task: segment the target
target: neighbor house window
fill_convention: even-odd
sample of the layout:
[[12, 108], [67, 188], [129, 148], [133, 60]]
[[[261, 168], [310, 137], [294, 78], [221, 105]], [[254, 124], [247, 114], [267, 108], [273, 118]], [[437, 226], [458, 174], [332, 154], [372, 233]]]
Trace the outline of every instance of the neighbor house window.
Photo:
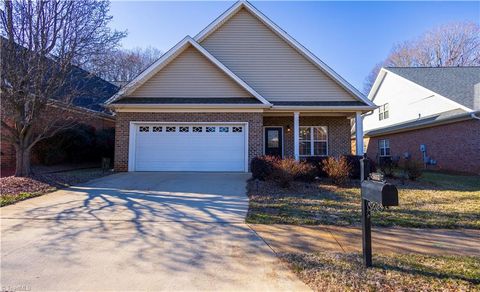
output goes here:
[[379, 107], [379, 120], [381, 120], [389, 118], [389, 104], [387, 103]]
[[390, 149], [389, 140], [387, 139], [381, 139], [380, 141], [379, 139], [379, 144], [380, 156], [382, 157], [386, 156], [390, 156]]
[[327, 142], [328, 144], [327, 133], [327, 126], [317, 126], [315, 127], [300, 127], [300, 135], [299, 140], [300, 152], [300, 156], [324, 156], [328, 155]]

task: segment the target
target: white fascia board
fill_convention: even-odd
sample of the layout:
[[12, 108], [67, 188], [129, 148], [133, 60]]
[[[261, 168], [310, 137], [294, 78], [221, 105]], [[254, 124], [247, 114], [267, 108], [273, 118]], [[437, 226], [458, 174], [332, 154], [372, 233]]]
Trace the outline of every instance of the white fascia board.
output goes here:
[[179, 55], [190, 45], [196, 48], [199, 52], [213, 63], [239, 85], [265, 105], [269, 105], [271, 104], [257, 92], [213, 56], [192, 38], [187, 36], [179, 42], [159, 59], [141, 73], [107, 101], [104, 104], [110, 104], [121, 97], [129, 94], [135, 90], [177, 57]]
[[373, 102], [376, 96], [376, 92], [377, 93], [387, 74], [387, 71], [382, 67], [377, 76], [372, 87], [369, 92], [368, 97], [369, 100]]
[[458, 107], [459, 108], [468, 112], [473, 112], [473, 109], [469, 108], [458, 103], [448, 98], [429, 89], [402, 76], [393, 72], [388, 70], [388, 68], [384, 69], [389, 73], [394, 74], [399, 77], [406, 81], [419, 87], [425, 90], [433, 95], [435, 95], [445, 100], [446, 102]]
[[226, 21], [236, 13], [243, 7], [245, 8], [254, 15], [262, 22], [291, 46], [335, 81], [354, 96], [358, 100], [365, 102], [368, 106], [374, 106], [373, 102], [368, 99], [360, 92], [337, 73], [312, 53], [287, 33], [252, 5], [247, 1], [239, 1], [231, 7], [198, 34], [194, 37], [197, 42], [202, 41], [217, 29], [220, 25]]
[[373, 110], [377, 108], [376, 106], [351, 106], [347, 107], [343, 106], [272, 106], [270, 111], [338, 111], [355, 112], [359, 111], [363, 112], [367, 112]]

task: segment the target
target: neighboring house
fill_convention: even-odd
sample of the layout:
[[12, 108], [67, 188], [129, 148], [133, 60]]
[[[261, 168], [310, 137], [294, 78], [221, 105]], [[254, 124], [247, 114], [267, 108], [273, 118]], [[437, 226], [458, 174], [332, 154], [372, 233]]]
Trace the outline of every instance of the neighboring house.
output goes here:
[[[243, 1], [235, 4], [192, 39], [188, 35], [150, 67], [123, 88], [107, 102], [117, 115], [116, 126], [115, 169], [119, 171], [248, 171], [250, 159], [266, 154], [299, 159], [310, 156], [336, 156], [350, 153], [350, 118], [360, 119], [362, 113], [375, 109], [375, 105], [310, 52], [250, 4]], [[360, 122], [358, 134], [363, 135]]]
[[[68, 79], [70, 81], [64, 88], [75, 88], [78, 95], [72, 100], [73, 106], [69, 106], [68, 110], [70, 113], [69, 117], [74, 119], [81, 123], [89, 125], [93, 127], [97, 130], [115, 127], [115, 118], [110, 110], [103, 105], [105, 101], [117, 92], [119, 88], [111, 83], [104, 80], [76, 66], [72, 66], [72, 70]], [[15, 167], [16, 158], [14, 146], [6, 141], [2, 140], [0, 152], [1, 156], [1, 164], [2, 176], [12, 173]], [[2, 120], [9, 122], [9, 116], [1, 116]], [[60, 103], [55, 103], [52, 107], [65, 107]], [[7, 40], [2, 37], [0, 37], [2, 44]], [[36, 157], [32, 156], [32, 161], [36, 161]], [[7, 62], [2, 56], [2, 62]], [[52, 109], [52, 114], [55, 114], [55, 109]], [[55, 100], [54, 96], [51, 100]]]
[[407, 152], [413, 159], [424, 161], [429, 168], [475, 173], [480, 174], [480, 67], [395, 68], [382, 68], [369, 94], [369, 99], [375, 102], [379, 108], [364, 117], [365, 141], [367, 155], [373, 158], [387, 157], [402, 158]]

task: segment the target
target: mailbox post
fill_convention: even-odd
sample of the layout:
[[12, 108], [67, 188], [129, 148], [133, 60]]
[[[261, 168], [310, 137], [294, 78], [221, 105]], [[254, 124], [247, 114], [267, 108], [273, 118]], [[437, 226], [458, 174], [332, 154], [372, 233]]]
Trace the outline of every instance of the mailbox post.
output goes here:
[[365, 267], [372, 267], [372, 254], [371, 231], [371, 204], [379, 204], [384, 207], [393, 206], [398, 206], [398, 192], [395, 186], [384, 181], [382, 176], [377, 174], [376, 176], [369, 176], [370, 169], [368, 160], [365, 156], [360, 160], [361, 180], [361, 197], [362, 219], [362, 238], [363, 260]]

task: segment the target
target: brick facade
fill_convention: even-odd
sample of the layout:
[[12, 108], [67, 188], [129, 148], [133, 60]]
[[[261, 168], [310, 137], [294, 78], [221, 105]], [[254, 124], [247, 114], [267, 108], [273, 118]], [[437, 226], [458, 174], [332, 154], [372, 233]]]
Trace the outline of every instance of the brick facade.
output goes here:
[[[89, 111], [85, 111], [82, 109], [78, 109], [74, 111], [66, 111], [62, 109], [58, 110], [53, 107], [48, 109], [51, 116], [67, 116], [73, 119], [79, 123], [89, 125], [93, 127], [97, 130], [107, 129], [115, 127], [115, 117], [111, 116], [108, 116], [93, 112]], [[16, 160], [16, 152], [14, 146], [10, 143], [6, 141], [2, 140], [0, 148], [1, 152], [1, 168], [2, 172], [8, 173], [15, 168]], [[35, 153], [32, 153], [32, 163], [38, 163], [38, 159], [35, 155]], [[40, 129], [42, 124], [40, 120], [36, 124]], [[6, 121], [7, 123], [10, 121]]]
[[434, 169], [455, 171], [480, 174], [480, 121], [476, 120], [465, 121], [442, 125], [399, 133], [373, 137], [368, 140], [367, 151], [367, 155], [372, 158], [377, 158], [379, 153], [378, 142], [381, 139], [389, 139], [391, 155], [402, 157], [403, 153], [408, 152], [411, 154], [413, 159], [422, 160], [422, 154], [420, 151], [420, 145], [425, 143], [428, 156], [436, 160], [437, 164]]
[[227, 113], [223, 112], [207, 113], [157, 113], [149, 112], [145, 113], [141, 112], [118, 112], [117, 117], [115, 140], [115, 152], [114, 167], [116, 171], [128, 171], [128, 165], [129, 129], [129, 125], [131, 121], [142, 122], [146, 121], [167, 122], [210, 122], [214, 123], [229, 122], [248, 122], [249, 146], [249, 161], [254, 157], [262, 155], [263, 149], [263, 126], [262, 113]]
[[[284, 129], [284, 151], [285, 157], [293, 157], [293, 113], [291, 117], [263, 117], [263, 113], [156, 113], [150, 112], [146, 113], [134, 112], [118, 112], [117, 117], [115, 143], [115, 171], [128, 171], [129, 126], [131, 121], [140, 122], [151, 122], [151, 121], [164, 122], [248, 122], [249, 128], [249, 161], [254, 157], [259, 156], [263, 154], [264, 140], [263, 126], [282, 126]], [[350, 153], [350, 120], [345, 117], [322, 117], [306, 116], [300, 118], [300, 126], [328, 126], [328, 143], [329, 155], [336, 156]], [[290, 131], [287, 131], [287, 125], [290, 125]]]
[[[350, 139], [351, 131], [350, 119], [343, 117], [308, 116], [300, 115], [300, 126], [327, 126], [328, 136], [328, 155], [333, 156], [338, 156], [350, 153], [351, 143]], [[293, 145], [294, 141], [293, 132], [293, 113], [291, 117], [264, 117], [263, 122], [264, 126], [282, 126], [284, 134], [284, 157], [294, 157], [294, 152]], [[289, 126], [290, 131], [287, 130]]]

